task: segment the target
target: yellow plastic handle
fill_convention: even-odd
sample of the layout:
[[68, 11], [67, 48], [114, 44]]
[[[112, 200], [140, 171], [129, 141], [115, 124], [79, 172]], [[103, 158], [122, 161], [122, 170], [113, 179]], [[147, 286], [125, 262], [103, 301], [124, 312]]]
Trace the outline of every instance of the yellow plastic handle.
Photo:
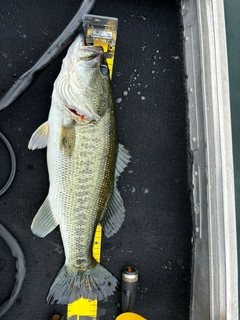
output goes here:
[[124, 313], [120, 315], [115, 319], [118, 320], [146, 320], [148, 319], [144, 318], [141, 316], [137, 314], [129, 312], [125, 312], [127, 313]]

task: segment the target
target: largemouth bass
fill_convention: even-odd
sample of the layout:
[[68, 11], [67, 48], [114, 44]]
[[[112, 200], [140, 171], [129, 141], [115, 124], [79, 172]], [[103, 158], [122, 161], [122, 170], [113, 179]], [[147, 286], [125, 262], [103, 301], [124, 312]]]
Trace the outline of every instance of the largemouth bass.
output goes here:
[[34, 149], [47, 147], [47, 160], [50, 184], [48, 196], [34, 218], [31, 227], [33, 233], [40, 237], [44, 237], [59, 225], [65, 253], [65, 264], [59, 272], [49, 291], [47, 298], [48, 303], [66, 304], [71, 303], [81, 297], [101, 300], [115, 292], [117, 285], [117, 279], [105, 268], [96, 262], [92, 255], [93, 240], [97, 224], [101, 223], [105, 235], [109, 237], [118, 231], [124, 220], [124, 204], [116, 185], [117, 178], [124, 169], [129, 161], [130, 157], [128, 152], [122, 145], [118, 145], [115, 106], [112, 93], [108, 67], [101, 47], [85, 46], [84, 37], [80, 34], [69, 48], [60, 72], [54, 84], [51, 107], [48, 120], [33, 133], [28, 148]]

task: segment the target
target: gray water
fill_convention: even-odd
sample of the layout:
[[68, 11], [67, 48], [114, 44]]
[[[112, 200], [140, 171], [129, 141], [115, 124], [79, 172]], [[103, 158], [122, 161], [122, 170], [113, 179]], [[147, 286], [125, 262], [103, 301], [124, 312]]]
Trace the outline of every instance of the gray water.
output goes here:
[[[229, 70], [230, 92], [231, 111], [232, 123], [233, 146], [234, 166], [235, 185], [236, 205], [237, 233], [238, 231], [238, 257], [240, 257], [239, 250], [240, 250], [240, 0], [225, 0], [225, 8], [226, 30], [227, 37], [228, 55]], [[239, 278], [239, 293], [240, 291], [240, 276]], [[240, 258], [239, 259], [239, 272], [240, 270]]]

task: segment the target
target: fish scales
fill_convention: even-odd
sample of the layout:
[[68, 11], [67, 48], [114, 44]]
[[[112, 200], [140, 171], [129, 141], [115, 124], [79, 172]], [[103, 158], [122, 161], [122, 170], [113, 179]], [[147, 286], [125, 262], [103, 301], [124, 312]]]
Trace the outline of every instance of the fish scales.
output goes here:
[[48, 120], [33, 133], [29, 143], [29, 149], [34, 149], [47, 147], [47, 160], [50, 184], [48, 196], [38, 211], [31, 226], [33, 233], [43, 238], [59, 225], [65, 253], [65, 264], [60, 270], [48, 293], [47, 303], [69, 304], [81, 297], [101, 300], [114, 293], [117, 286], [117, 279], [106, 269], [96, 262], [92, 255], [92, 248], [95, 231], [98, 223], [102, 225], [105, 234], [108, 238], [118, 231], [123, 222], [125, 209], [122, 199], [116, 185], [117, 179], [130, 160], [130, 156], [127, 150], [117, 142], [116, 112], [110, 84], [108, 68], [101, 47], [85, 47], [83, 35], [79, 35], [70, 47], [63, 62], [61, 70], [54, 84], [51, 107]]
[[[66, 257], [66, 263], [72, 267], [76, 266], [84, 270], [92, 263], [92, 259], [88, 258], [91, 254], [92, 235], [104, 207], [107, 198], [113, 188], [113, 178], [117, 152], [115, 115], [113, 111], [109, 111], [98, 123], [75, 127], [76, 139], [73, 153], [70, 157], [58, 152], [58, 144], [55, 140], [59, 139], [61, 128], [61, 113], [58, 122], [56, 120], [56, 115], [50, 113], [49, 127], [54, 126], [53, 132], [56, 136], [49, 142], [47, 158], [52, 160], [53, 165], [49, 167], [50, 184], [49, 195], [50, 203], [56, 212], [60, 226]], [[79, 256], [87, 258], [79, 264]], [[109, 148], [110, 145], [114, 145], [114, 147]], [[114, 123], [109, 127], [110, 122]]]

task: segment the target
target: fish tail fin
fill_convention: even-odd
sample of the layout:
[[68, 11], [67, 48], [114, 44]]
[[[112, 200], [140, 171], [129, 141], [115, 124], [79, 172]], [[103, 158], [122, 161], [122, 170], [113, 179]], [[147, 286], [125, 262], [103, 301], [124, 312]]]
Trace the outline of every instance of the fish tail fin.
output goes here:
[[89, 269], [84, 272], [73, 272], [66, 264], [60, 270], [57, 276], [50, 289], [46, 300], [48, 304], [68, 304], [73, 302], [77, 300], [82, 297], [91, 300], [97, 299], [98, 300], [102, 300], [108, 296], [114, 294], [116, 291], [118, 286], [118, 282], [116, 278], [104, 267], [97, 263], [94, 267]]

